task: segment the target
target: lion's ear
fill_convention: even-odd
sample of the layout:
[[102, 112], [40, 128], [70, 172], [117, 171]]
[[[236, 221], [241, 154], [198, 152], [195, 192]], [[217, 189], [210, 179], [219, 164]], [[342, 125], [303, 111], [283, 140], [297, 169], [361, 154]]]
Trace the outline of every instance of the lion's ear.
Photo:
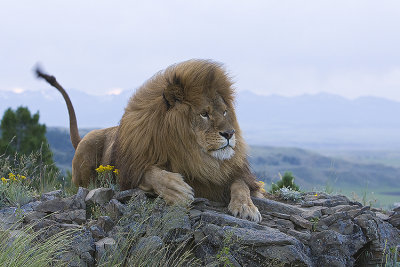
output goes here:
[[168, 108], [173, 107], [176, 103], [177, 102], [182, 102], [184, 99], [184, 88], [181, 82], [180, 78], [175, 75], [174, 76], [172, 80], [173, 81], [168, 81], [168, 84], [166, 88], [163, 93], [163, 96]]

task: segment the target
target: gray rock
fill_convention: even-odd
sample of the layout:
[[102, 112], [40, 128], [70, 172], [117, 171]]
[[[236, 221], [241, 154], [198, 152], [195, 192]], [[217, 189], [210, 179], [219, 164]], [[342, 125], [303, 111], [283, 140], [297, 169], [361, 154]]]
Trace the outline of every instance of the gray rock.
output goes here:
[[79, 187], [77, 193], [74, 197], [74, 203], [77, 209], [86, 209], [86, 203], [85, 201], [87, 194], [88, 196], [89, 190], [85, 188]]
[[53, 191], [42, 194], [41, 199], [41, 201], [45, 201], [57, 199], [61, 198], [63, 194], [62, 190], [57, 190]]
[[399, 229], [400, 229], [400, 210], [399, 212], [395, 212], [394, 214], [389, 217], [388, 222], [394, 226], [395, 227]]
[[296, 225], [301, 227], [305, 229], [311, 230], [312, 228], [312, 223], [309, 221], [305, 219], [300, 216], [296, 215], [291, 215], [290, 217], [290, 221], [291, 221]]
[[200, 220], [201, 222], [214, 224], [217, 225], [226, 225], [244, 228], [259, 229], [264, 229], [264, 226], [258, 224], [247, 220], [241, 219], [238, 218], [230, 215], [217, 212], [213, 211], [206, 211], [202, 213], [201, 212]]
[[252, 198], [254, 205], [256, 205], [261, 213], [266, 212], [275, 212], [282, 213], [290, 215], [298, 215], [302, 214], [305, 210], [301, 208], [291, 205], [272, 200], [268, 199], [254, 198], [255, 197]]
[[267, 212], [267, 214], [272, 216], [275, 217], [282, 219], [288, 220], [290, 219], [290, 215], [282, 213], [276, 212]]
[[97, 225], [94, 225], [89, 228], [90, 232], [91, 230], [92, 235], [95, 240], [99, 240], [105, 238], [107, 235], [103, 229]]
[[59, 226], [60, 227], [63, 229], [68, 230], [74, 230], [81, 229], [81, 227], [79, 225], [75, 224], [64, 223], [60, 223]]
[[[283, 219], [275, 219], [274, 221], [276, 226], [280, 231], [285, 232], [290, 229], [294, 229], [295, 227], [293, 223], [291, 221]], [[275, 228], [274, 226], [273, 228]]]
[[375, 221], [373, 216], [369, 214], [363, 214], [361, 215], [360, 215], [355, 218], [355, 222], [362, 228], [367, 239], [367, 241], [370, 241], [375, 240], [379, 238], [378, 233], [378, 227]]
[[86, 210], [80, 209], [76, 210], [74, 210], [58, 213], [54, 213], [49, 216], [49, 219], [54, 220], [61, 223], [73, 223], [82, 224], [86, 222]]
[[44, 201], [35, 207], [34, 210], [36, 211], [48, 213], [58, 212], [62, 212], [71, 208], [73, 203], [72, 199], [54, 199], [52, 200]]
[[229, 232], [233, 233], [233, 235], [237, 237], [239, 243], [246, 245], [258, 246], [279, 245], [296, 245], [300, 243], [296, 239], [285, 234], [275, 229], [270, 228], [266, 230], [258, 230], [243, 228], [239, 228], [228, 226], [223, 227], [224, 232]]
[[355, 204], [349, 200], [346, 196], [338, 195], [333, 196], [325, 194], [326, 193], [317, 193], [318, 196], [313, 195], [309, 193], [307, 193], [304, 197], [304, 201], [308, 202], [312, 202], [313, 206], [334, 207], [340, 205], [344, 205]]
[[192, 209], [189, 211], [189, 215], [190, 219], [195, 220], [201, 219], [200, 218], [200, 217], [202, 213], [200, 210], [195, 209]]
[[104, 238], [96, 242], [95, 243], [95, 250], [96, 248], [95, 258], [97, 262], [100, 262], [101, 259], [104, 255], [107, 250], [112, 250], [114, 249], [116, 245], [116, 242], [113, 238], [107, 237]]
[[115, 224], [113, 220], [108, 216], [100, 216], [97, 221], [97, 225], [103, 229], [106, 233], [110, 231], [111, 231]]
[[86, 231], [82, 233], [77, 233], [73, 239], [71, 246], [72, 251], [77, 255], [78, 255], [84, 265], [89, 266], [94, 266], [95, 247], [94, 240], [92, 237], [91, 233], [88, 231]]
[[121, 218], [124, 213], [125, 209], [125, 207], [122, 203], [115, 199], [111, 199], [105, 208], [106, 210], [106, 211], [113, 220], [117, 221]]
[[318, 223], [318, 226], [324, 225], [329, 227], [331, 225], [335, 222], [339, 220], [351, 219], [350, 215], [346, 212], [338, 212], [340, 213], [335, 213], [331, 215], [324, 217], [321, 218]]
[[306, 231], [298, 231], [291, 229], [290, 228], [287, 232], [288, 235], [295, 237], [295, 238], [300, 240], [303, 243], [308, 245], [309, 240], [311, 239], [311, 235], [310, 232]]
[[[226, 226], [221, 227], [212, 224], [208, 224], [202, 228], [202, 230], [207, 239], [198, 245], [202, 250], [205, 257], [209, 257], [213, 253], [219, 253], [221, 249], [228, 246], [230, 255], [242, 266], [272, 266], [273, 264], [289, 266], [311, 266], [311, 262], [303, 245], [297, 240], [275, 229], [265, 227], [264, 230], [259, 230]], [[202, 255], [198, 249], [197, 255]], [[218, 249], [211, 249], [216, 246]], [[203, 259], [205, 263], [208, 259]], [[208, 254], [203, 251], [209, 252]], [[229, 240], [227, 241], [227, 236]]]
[[301, 214], [300, 216], [307, 220], [318, 218], [320, 218], [322, 215], [322, 211], [328, 208], [324, 207], [318, 206], [315, 206], [304, 210]]
[[[311, 238], [310, 243], [311, 252], [316, 263], [332, 263], [328, 266], [352, 266], [355, 261], [354, 255], [368, 242], [360, 229], [351, 235], [343, 235], [333, 230], [328, 230], [317, 233], [313, 233]], [[321, 266], [327, 266], [322, 264]]]
[[39, 237], [42, 240], [48, 239], [50, 237], [62, 231], [63, 229], [59, 223], [55, 221], [47, 219], [40, 219], [33, 223], [32, 229], [37, 232], [37, 231], [41, 231], [41, 233]]
[[390, 217], [390, 216], [384, 213], [380, 212], [376, 212], [376, 216], [380, 219], [384, 221], [388, 221]]
[[94, 204], [99, 204], [97, 205], [103, 206], [107, 204], [112, 198], [114, 194], [114, 193], [113, 189], [109, 188], [97, 188], [97, 189], [90, 190], [85, 199], [85, 203], [86, 202], [93, 205]]
[[146, 193], [139, 189], [132, 189], [128, 190], [122, 191], [116, 193], [113, 197], [122, 203], [127, 203], [131, 198], [135, 198], [136, 201], [140, 200], [144, 201], [148, 199], [147, 198]]
[[343, 220], [339, 220], [335, 222], [329, 226], [329, 229], [333, 230], [341, 234], [345, 235], [349, 235], [353, 233], [356, 226], [355, 225], [351, 219], [345, 219]]
[[21, 209], [25, 212], [30, 212], [34, 211], [34, 209], [42, 202], [40, 201], [32, 201], [34, 202], [30, 202], [22, 206], [21, 205]]
[[24, 217], [24, 222], [25, 224], [29, 224], [40, 219], [44, 218], [47, 214], [47, 213], [35, 211], [34, 211], [27, 213]]

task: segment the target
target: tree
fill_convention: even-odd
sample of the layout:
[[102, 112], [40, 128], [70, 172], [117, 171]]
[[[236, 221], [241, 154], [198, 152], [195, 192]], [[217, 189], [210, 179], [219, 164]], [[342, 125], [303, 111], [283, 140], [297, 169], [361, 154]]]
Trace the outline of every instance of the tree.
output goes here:
[[51, 150], [50, 149], [45, 135], [46, 131], [46, 126], [39, 123], [39, 114], [38, 112], [32, 115], [27, 107], [20, 107], [14, 112], [10, 107], [6, 110], [1, 121], [0, 128], [1, 133], [0, 144], [0, 155], [15, 155], [15, 153], [28, 155], [34, 152], [41, 150], [42, 162], [49, 165], [53, 165], [54, 163]]

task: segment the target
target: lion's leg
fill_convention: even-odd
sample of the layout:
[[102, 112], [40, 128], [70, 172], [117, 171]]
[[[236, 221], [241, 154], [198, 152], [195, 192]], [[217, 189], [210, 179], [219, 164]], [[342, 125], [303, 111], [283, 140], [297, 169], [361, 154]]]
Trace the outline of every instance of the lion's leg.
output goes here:
[[185, 182], [182, 176], [178, 173], [169, 172], [161, 169], [155, 166], [153, 166], [146, 172], [139, 186], [139, 188], [145, 191], [153, 191], [160, 196], [169, 204], [188, 202], [193, 201], [194, 197], [194, 193], [192, 188]]
[[106, 128], [108, 129], [94, 130], [88, 133], [79, 143], [74, 156], [72, 163], [72, 180], [75, 185], [87, 187], [90, 183], [90, 182], [95, 180], [97, 176], [95, 170], [100, 164], [108, 164], [110, 163], [103, 160], [104, 145], [107, 132], [110, 128]]
[[96, 173], [95, 174], [96, 163], [91, 160], [86, 159], [85, 155], [77, 154], [76, 154], [73, 159], [72, 164], [72, 181], [76, 186], [80, 186], [87, 187], [91, 181], [95, 179]]
[[258, 189], [258, 190], [251, 191], [250, 195], [253, 197], [261, 198], [265, 198], [266, 197], [265, 193], [265, 189], [264, 192], [262, 189]]
[[228, 210], [235, 216], [237, 216], [243, 219], [249, 219], [256, 222], [260, 222], [262, 218], [260, 213], [257, 208], [253, 203], [250, 196], [250, 191], [248, 187], [244, 181], [240, 179], [236, 179], [232, 184], [230, 188], [231, 192], [231, 198], [230, 202], [228, 206]]

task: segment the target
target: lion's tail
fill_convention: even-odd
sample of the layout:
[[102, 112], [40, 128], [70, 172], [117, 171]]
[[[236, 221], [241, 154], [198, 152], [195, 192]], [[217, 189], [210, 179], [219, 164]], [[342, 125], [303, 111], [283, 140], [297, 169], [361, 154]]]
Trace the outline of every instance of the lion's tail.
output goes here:
[[71, 101], [68, 95], [61, 85], [59, 84], [54, 76], [48, 75], [42, 72], [39, 67], [37, 67], [35, 72], [39, 78], [42, 78], [46, 80], [49, 84], [57, 89], [62, 95], [66, 103], [68, 109], [70, 124], [70, 136], [73, 147], [76, 149], [78, 145], [81, 140], [81, 138], [79, 134], [75, 112]]

